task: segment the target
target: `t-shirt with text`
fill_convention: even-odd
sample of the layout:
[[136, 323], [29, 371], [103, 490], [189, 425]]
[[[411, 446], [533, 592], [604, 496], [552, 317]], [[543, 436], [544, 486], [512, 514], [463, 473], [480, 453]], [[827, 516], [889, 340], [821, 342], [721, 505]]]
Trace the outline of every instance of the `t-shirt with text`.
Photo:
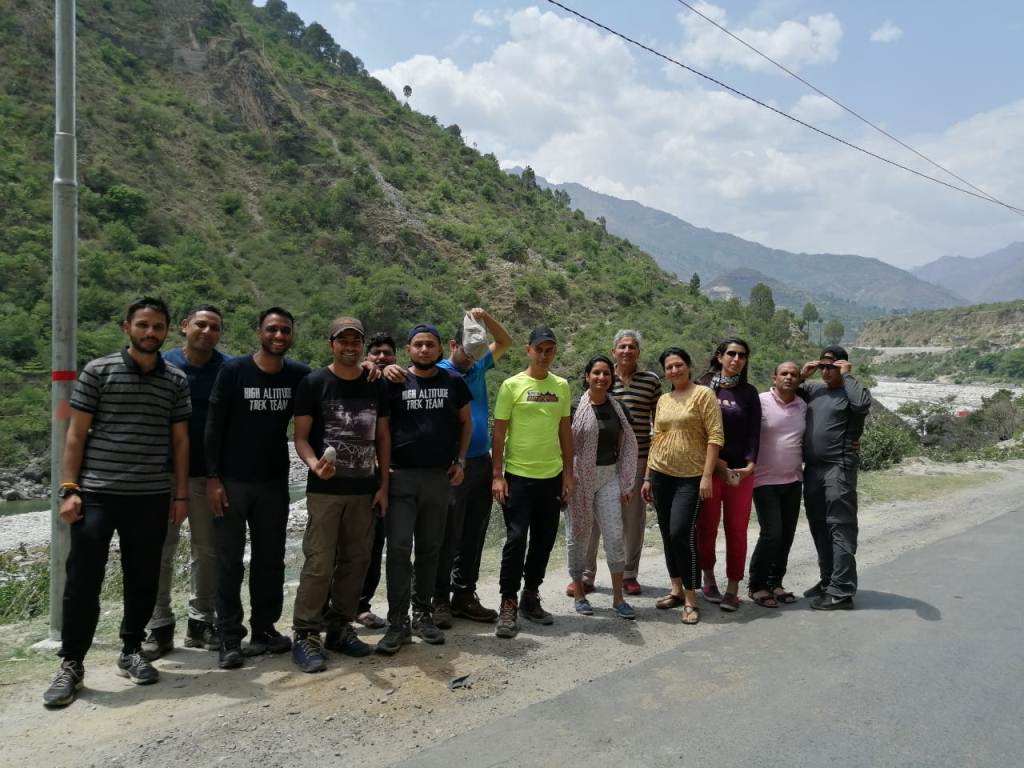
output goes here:
[[504, 458], [506, 472], [531, 479], [545, 479], [557, 476], [564, 469], [559, 438], [559, 427], [561, 419], [570, 417], [571, 406], [569, 385], [565, 379], [550, 373], [544, 379], [535, 379], [524, 371], [505, 380], [500, 387], [495, 404], [494, 419], [508, 421]]
[[457, 457], [461, 432], [460, 409], [471, 401], [472, 395], [462, 376], [455, 372], [438, 367], [435, 375], [428, 377], [408, 375], [403, 383], [389, 385], [390, 422], [392, 441], [391, 466], [401, 468], [425, 468], [448, 467]]
[[321, 457], [329, 444], [336, 450], [335, 476], [324, 481], [311, 471], [307, 475], [307, 493], [321, 493], [339, 495], [356, 495], [371, 494], [378, 488], [376, 444], [377, 418], [388, 417], [389, 405], [384, 381], [369, 382], [365, 369], [355, 380], [340, 379], [327, 367], [311, 373], [300, 382], [295, 397], [295, 417], [312, 416], [309, 441], [317, 457]]

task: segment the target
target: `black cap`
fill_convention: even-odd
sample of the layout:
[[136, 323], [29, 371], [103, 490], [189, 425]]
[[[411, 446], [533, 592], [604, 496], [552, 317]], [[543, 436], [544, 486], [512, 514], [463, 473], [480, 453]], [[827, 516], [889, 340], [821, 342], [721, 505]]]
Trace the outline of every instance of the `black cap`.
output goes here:
[[528, 342], [529, 346], [535, 346], [538, 344], [549, 341], [557, 344], [555, 336], [552, 330], [549, 327], [543, 326], [534, 329], [530, 334]]
[[843, 347], [836, 345], [831, 345], [822, 350], [820, 357], [823, 358], [827, 355], [829, 355], [835, 360], [844, 360], [848, 361], [849, 357], [847, 351]]
[[424, 323], [414, 326], [409, 332], [407, 338], [407, 342], [411, 342], [416, 335], [422, 333], [428, 333], [434, 335], [440, 343], [441, 339], [439, 331], [434, 325]]

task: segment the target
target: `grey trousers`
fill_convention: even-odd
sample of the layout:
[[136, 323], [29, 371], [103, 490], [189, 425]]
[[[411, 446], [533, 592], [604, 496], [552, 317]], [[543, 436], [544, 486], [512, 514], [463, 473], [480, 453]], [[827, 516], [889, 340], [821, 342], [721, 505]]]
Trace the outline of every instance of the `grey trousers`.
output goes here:
[[[647, 505], [640, 494], [646, 467], [646, 459], [641, 459], [638, 463], [633, 489], [633, 495], [628, 503], [621, 503], [622, 530], [625, 559], [624, 578], [637, 578], [646, 529]], [[599, 543], [603, 529], [594, 526], [591, 532], [583, 575], [584, 581], [593, 582], [596, 574], [596, 566]]]
[[804, 470], [804, 501], [808, 523], [817, 552], [821, 582], [826, 586], [826, 592], [835, 597], [853, 597], [857, 590], [856, 552], [858, 531], [857, 510], [857, 467], [840, 464], [806, 464]]
[[385, 520], [387, 535], [386, 575], [387, 579], [388, 618], [391, 623], [406, 621], [411, 601], [414, 612], [430, 613], [436, 578], [439, 555], [445, 532], [450, 487], [446, 468], [394, 468], [391, 475], [389, 505]]
[[624, 566], [623, 528], [621, 510], [621, 495], [617, 465], [597, 466], [597, 479], [594, 490], [593, 509], [593, 519], [582, 521], [579, 532], [573, 522], [573, 515], [570, 508], [566, 510], [566, 548], [569, 576], [574, 579], [584, 577], [588, 542], [596, 540], [598, 532], [604, 534], [606, 556], [610, 574], [622, 573]]
[[[188, 619], [214, 624], [215, 620], [216, 580], [216, 570], [217, 566], [213, 517], [206, 500], [206, 478], [196, 477], [189, 479], [189, 516], [187, 521], [190, 531], [191, 561], [190, 568], [190, 596], [188, 610]], [[173, 565], [180, 538], [180, 526], [168, 525], [161, 556], [161, 565], [156, 605], [147, 627], [147, 631], [175, 624], [176, 619], [171, 602], [171, 591], [173, 580]]]

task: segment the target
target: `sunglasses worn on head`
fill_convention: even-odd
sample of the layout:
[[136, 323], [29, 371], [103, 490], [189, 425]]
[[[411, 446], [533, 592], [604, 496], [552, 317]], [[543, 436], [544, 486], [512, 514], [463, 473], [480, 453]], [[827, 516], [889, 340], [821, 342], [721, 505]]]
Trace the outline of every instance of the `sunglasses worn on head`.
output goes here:
[[744, 359], [748, 357], [748, 353], [743, 351], [727, 350], [724, 354], [728, 356], [737, 358]]

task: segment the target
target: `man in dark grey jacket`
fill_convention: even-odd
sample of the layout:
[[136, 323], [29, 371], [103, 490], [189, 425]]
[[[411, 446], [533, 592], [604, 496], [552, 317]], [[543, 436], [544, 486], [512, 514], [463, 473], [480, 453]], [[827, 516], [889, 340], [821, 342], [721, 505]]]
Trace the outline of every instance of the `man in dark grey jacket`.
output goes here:
[[823, 383], [802, 383], [797, 393], [807, 402], [807, 424], [803, 442], [804, 467], [804, 499], [807, 518], [818, 556], [821, 581], [803, 594], [814, 598], [810, 607], [819, 610], [847, 610], [853, 608], [853, 598], [857, 590], [856, 555], [858, 527], [857, 518], [857, 471], [859, 463], [859, 441], [872, 400], [870, 393], [850, 372], [851, 367], [846, 350], [838, 345], [823, 349], [819, 360], [807, 363], [801, 371], [801, 382], [820, 370]]

